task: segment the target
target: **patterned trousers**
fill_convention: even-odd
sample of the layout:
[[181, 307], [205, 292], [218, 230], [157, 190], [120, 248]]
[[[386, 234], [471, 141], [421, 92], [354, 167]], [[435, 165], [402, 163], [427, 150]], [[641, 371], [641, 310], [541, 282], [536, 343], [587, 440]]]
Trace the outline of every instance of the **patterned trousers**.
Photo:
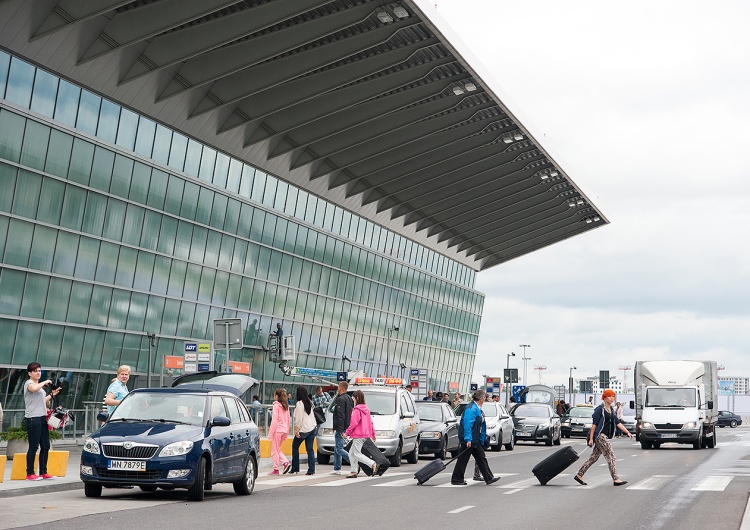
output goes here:
[[594, 441], [594, 447], [592, 453], [588, 459], [579, 470], [578, 474], [581, 478], [586, 472], [598, 459], [602, 454], [607, 462], [612, 479], [616, 482], [619, 481], [615, 463], [615, 456], [608, 438], [604, 434], [600, 434]]

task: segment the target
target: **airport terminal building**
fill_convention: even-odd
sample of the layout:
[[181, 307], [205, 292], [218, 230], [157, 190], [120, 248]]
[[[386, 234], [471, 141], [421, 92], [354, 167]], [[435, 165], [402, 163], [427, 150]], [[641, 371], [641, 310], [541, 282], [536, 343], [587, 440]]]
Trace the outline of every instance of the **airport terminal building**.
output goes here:
[[185, 340], [213, 339], [213, 319], [241, 318], [244, 349], [232, 350], [231, 359], [250, 363], [252, 376], [267, 375], [266, 402], [276, 385], [297, 385], [269, 360], [263, 346], [278, 322], [296, 340], [296, 366], [384, 374], [389, 356], [392, 376], [405, 375], [401, 366], [430, 368], [430, 387], [444, 391], [452, 381], [467, 389], [473, 368], [484, 298], [475, 288], [477, 272], [607, 223], [606, 219], [500, 101], [427, 13], [429, 4], [422, 1], [314, 0], [102, 0], [97, 2], [9, 0], [0, 3], [0, 337], [0, 401], [5, 409], [22, 409], [26, 365], [36, 359], [65, 388], [62, 404], [74, 409], [101, 398], [118, 365], [132, 366], [131, 386], [145, 386], [146, 373], [160, 374], [163, 355], [182, 355]]

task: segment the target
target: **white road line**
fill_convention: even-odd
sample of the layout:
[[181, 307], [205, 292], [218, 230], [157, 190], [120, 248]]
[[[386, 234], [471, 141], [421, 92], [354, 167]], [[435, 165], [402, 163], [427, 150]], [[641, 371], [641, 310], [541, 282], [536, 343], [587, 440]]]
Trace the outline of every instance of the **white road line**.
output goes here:
[[526, 488], [535, 484], [538, 484], [538, 480], [535, 478], [526, 479], [506, 484], [497, 486], [498, 488], [509, 489]]
[[[311, 487], [337, 487], [351, 485], [374, 480], [382, 480], [382, 477], [369, 477], [365, 476], [354, 479], [346, 479], [344, 475], [340, 480], [335, 480], [323, 483], [315, 484], [310, 484]], [[387, 477], [400, 476], [407, 474], [406, 472], [399, 472], [395, 473], [389, 473]]]
[[571, 489], [590, 490], [608, 483], [611, 483], [611, 477], [608, 476], [592, 479], [588, 477], [584, 476], [584, 481], [588, 483], [585, 486], [574, 483], [564, 487]]
[[690, 490], [695, 491], [724, 491], [725, 489], [734, 477], [732, 476], [708, 476], [703, 479], [695, 486]]
[[653, 475], [652, 477], [642, 480], [632, 485], [627, 487], [628, 490], [656, 490], [671, 479], [674, 477], [671, 475]]
[[520, 489], [513, 489], [502, 493], [505, 495], [512, 494], [519, 492], [524, 490], [522, 489], [518, 488]]
[[466, 506], [450, 511], [446, 512], [449, 514], [454, 514], [459, 513], [464, 511], [476, 507], [474, 506]]
[[417, 485], [416, 479], [413, 477], [407, 478], [388, 482], [373, 484], [374, 487], [399, 487], [411, 485]]
[[750, 499], [749, 499], [745, 509], [739, 530], [750, 530]]

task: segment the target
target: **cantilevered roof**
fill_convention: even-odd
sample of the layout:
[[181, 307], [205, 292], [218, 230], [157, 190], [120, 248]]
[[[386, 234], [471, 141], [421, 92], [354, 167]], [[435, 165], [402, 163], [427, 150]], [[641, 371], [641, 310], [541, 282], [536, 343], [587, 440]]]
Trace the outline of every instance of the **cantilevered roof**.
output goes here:
[[605, 224], [607, 220], [519, 122], [420, 8], [420, 0], [391, 2], [360, 0], [89, 0], [0, 0], [0, 46], [132, 109], [433, 248], [479, 271]]

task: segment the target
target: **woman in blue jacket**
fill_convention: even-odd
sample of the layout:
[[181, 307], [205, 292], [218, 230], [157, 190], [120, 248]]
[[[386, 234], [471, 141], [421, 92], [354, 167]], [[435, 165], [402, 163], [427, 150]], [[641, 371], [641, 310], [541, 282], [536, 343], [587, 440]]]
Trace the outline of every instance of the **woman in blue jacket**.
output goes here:
[[472, 395], [473, 403], [465, 408], [459, 429], [461, 454], [459, 456], [451, 478], [451, 485], [466, 485], [467, 483], [464, 479], [464, 474], [469, 458], [473, 455], [486, 484], [490, 485], [498, 481], [501, 477], [495, 477], [488, 464], [483, 448], [486, 434], [486, 427], [482, 411], [482, 407], [486, 398], [486, 393], [482, 390], [478, 390]]
[[588, 484], [582, 480], [586, 472], [598, 459], [600, 455], [604, 455], [606, 461], [615, 486], [620, 486], [628, 483], [619, 478], [615, 464], [615, 456], [609, 441], [614, 435], [617, 428], [632, 439], [633, 436], [622, 423], [613, 406], [616, 399], [616, 393], [611, 389], [606, 389], [602, 394], [602, 403], [593, 411], [592, 424], [588, 440], [588, 446], [594, 446], [592, 453], [587, 461], [583, 464], [574, 480], [582, 485]]

